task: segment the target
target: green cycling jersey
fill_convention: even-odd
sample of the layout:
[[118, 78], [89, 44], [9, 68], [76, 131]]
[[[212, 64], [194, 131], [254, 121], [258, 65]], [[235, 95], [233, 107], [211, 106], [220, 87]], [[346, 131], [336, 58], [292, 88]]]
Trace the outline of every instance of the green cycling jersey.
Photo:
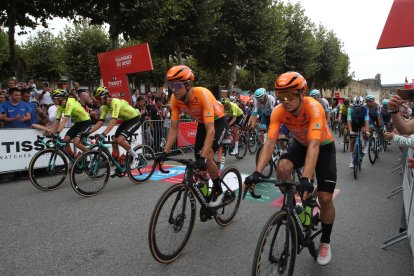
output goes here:
[[138, 111], [131, 106], [127, 101], [121, 99], [113, 98], [111, 102], [110, 106], [106, 105], [103, 105], [100, 120], [105, 120], [106, 117], [109, 111], [111, 113], [112, 119], [119, 119], [125, 121], [127, 121], [141, 115]]
[[63, 112], [67, 117], [73, 118], [71, 119], [75, 122], [81, 122], [85, 121], [90, 120], [90, 115], [75, 98], [69, 97], [66, 101], [66, 102], [65, 106], [60, 106], [57, 108], [57, 112], [56, 119], [60, 121]]
[[238, 117], [242, 115], [243, 115], [243, 110], [235, 103], [230, 102], [228, 105], [226, 105], [225, 111], [228, 116], [231, 117]]

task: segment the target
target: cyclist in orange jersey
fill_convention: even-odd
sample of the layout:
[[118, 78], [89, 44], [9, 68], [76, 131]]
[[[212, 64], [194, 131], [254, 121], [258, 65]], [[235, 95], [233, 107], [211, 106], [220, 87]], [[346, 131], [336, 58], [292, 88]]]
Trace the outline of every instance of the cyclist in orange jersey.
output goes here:
[[201, 87], [193, 87], [191, 82], [195, 79], [192, 71], [188, 66], [181, 65], [171, 67], [167, 73], [166, 78], [169, 87], [173, 92], [170, 105], [171, 109], [171, 125], [164, 150], [157, 159], [157, 163], [164, 161], [168, 153], [174, 144], [176, 140], [178, 133], [179, 116], [181, 112], [187, 113], [198, 122], [195, 146], [194, 148], [197, 168], [202, 171], [207, 170], [213, 182], [212, 197], [208, 207], [218, 207], [222, 202], [223, 198], [223, 194], [219, 178], [219, 171], [214, 159], [214, 152], [218, 149], [220, 144], [226, 133], [228, 126], [224, 116], [224, 108], [222, 104], [216, 100], [212, 93], [208, 89]]
[[325, 110], [318, 101], [310, 97], [305, 97], [307, 83], [303, 76], [296, 72], [286, 72], [277, 78], [275, 84], [276, 95], [282, 103], [275, 107], [271, 115], [267, 139], [260, 154], [256, 167], [256, 171], [245, 179], [246, 185], [254, 184], [261, 175], [261, 172], [270, 159], [278, 136], [280, 127], [282, 123], [294, 134], [294, 141], [286, 153], [281, 156], [276, 172], [279, 179], [290, 179], [293, 169], [304, 167], [300, 181], [301, 187], [304, 192], [304, 199], [306, 199], [309, 192], [313, 191], [311, 180], [315, 171], [317, 179], [318, 200], [321, 206], [320, 213], [322, 224], [322, 237], [317, 260], [320, 265], [327, 265], [331, 259], [330, 237], [335, 216], [335, 210], [333, 202], [333, 194], [336, 184], [337, 175], [336, 164], [336, 151], [334, 141], [326, 120]]

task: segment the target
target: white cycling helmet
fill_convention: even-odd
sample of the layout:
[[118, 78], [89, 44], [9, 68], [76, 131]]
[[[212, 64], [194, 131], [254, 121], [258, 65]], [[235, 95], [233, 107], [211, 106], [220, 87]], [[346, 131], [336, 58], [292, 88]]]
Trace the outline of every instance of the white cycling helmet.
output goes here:
[[372, 95], [370, 94], [366, 96], [365, 99], [367, 101], [371, 101], [369, 100], [375, 101], [375, 97]]
[[364, 100], [362, 96], [356, 96], [355, 98], [354, 96], [353, 103], [355, 106], [359, 106], [363, 105]]
[[319, 97], [320, 95], [320, 94], [319, 90], [315, 89], [311, 91], [310, 94], [311, 97]]

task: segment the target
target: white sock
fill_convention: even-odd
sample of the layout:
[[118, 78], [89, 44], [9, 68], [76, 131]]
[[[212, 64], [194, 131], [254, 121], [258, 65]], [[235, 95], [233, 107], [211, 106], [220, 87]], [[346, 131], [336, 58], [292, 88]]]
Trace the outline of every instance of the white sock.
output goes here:
[[129, 150], [129, 152], [134, 159], [138, 157], [138, 156], [132, 148]]
[[238, 150], [239, 141], [236, 141], [235, 144], [235, 150]]

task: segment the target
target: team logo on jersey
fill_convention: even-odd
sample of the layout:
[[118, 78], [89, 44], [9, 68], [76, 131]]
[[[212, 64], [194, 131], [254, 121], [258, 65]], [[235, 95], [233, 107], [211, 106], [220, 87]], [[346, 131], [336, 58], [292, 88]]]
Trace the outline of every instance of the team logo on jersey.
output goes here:
[[319, 123], [315, 123], [315, 128], [317, 128], [317, 129], [321, 127]]

